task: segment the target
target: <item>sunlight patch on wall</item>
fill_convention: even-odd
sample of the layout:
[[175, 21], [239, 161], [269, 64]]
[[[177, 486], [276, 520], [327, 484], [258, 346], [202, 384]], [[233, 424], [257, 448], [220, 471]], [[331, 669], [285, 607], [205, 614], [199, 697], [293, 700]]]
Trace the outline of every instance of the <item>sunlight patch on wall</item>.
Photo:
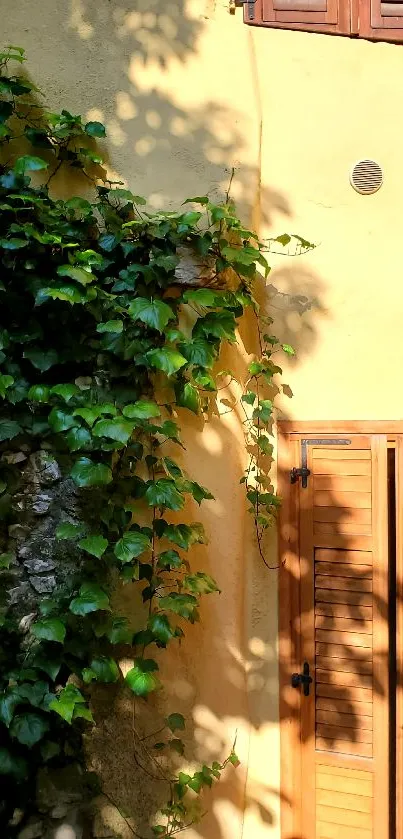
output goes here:
[[223, 447], [222, 441], [219, 434], [212, 428], [207, 426], [204, 430], [203, 435], [203, 444], [205, 449], [211, 454], [218, 455], [222, 453]]
[[92, 25], [84, 19], [85, 8], [82, 0], [71, 0], [71, 12], [69, 24], [69, 28], [74, 29], [82, 40], [88, 40], [93, 36], [94, 30]]
[[130, 120], [134, 118], [138, 115], [138, 110], [133, 100], [127, 92], [123, 91], [119, 91], [116, 95], [116, 111], [118, 118], [124, 121]]
[[86, 112], [86, 116], [88, 121], [98, 121], [103, 122], [104, 118], [104, 112], [100, 109], [95, 107], [90, 109]]

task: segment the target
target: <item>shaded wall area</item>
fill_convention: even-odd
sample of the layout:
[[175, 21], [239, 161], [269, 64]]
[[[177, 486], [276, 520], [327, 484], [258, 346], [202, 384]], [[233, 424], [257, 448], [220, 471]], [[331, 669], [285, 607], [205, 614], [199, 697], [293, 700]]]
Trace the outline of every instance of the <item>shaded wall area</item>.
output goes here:
[[[403, 361], [400, 333], [401, 287], [398, 258], [400, 215], [398, 211], [403, 179], [396, 150], [403, 85], [403, 48], [303, 33], [251, 29], [242, 23], [241, 11], [230, 17], [226, 0], [70, 0], [56, 4], [51, 0], [15, 0], [11, 16], [9, 0], [0, 0], [4, 41], [24, 45], [29, 58], [28, 70], [52, 109], [67, 108], [90, 119], [102, 119], [107, 127], [106, 147], [110, 177], [125, 181], [134, 192], [148, 196], [152, 206], [176, 207], [187, 197], [208, 192], [214, 199], [224, 193], [235, 166], [232, 193], [246, 222], [259, 227], [262, 236], [295, 231], [318, 244], [316, 250], [303, 257], [271, 251], [272, 270], [264, 297], [280, 338], [296, 347], [296, 359], [287, 365], [282, 414], [300, 419], [397, 418], [403, 416], [403, 400], [396, 375]], [[168, 706], [190, 714], [189, 737], [197, 743], [189, 758], [207, 761], [226, 755], [236, 735], [241, 768], [229, 771], [211, 795], [205, 820], [187, 833], [193, 839], [273, 839], [279, 837], [279, 754], [277, 640], [277, 573], [261, 564], [239, 481], [245, 461], [242, 422], [236, 410], [225, 413], [203, 429], [198, 420], [185, 420], [186, 464], [194, 478], [210, 487], [218, 501], [189, 512], [189, 519], [202, 519], [210, 539], [209, 546], [197, 548], [196, 562], [216, 577], [223, 594], [205, 600], [201, 626], [191, 627], [185, 643], [167, 658]], [[133, 805], [144, 816], [154, 804], [149, 785], [140, 774], [133, 752], [133, 720], [123, 697], [98, 700], [98, 727], [88, 745], [109, 795], [126, 814]], [[372, 156], [385, 167], [385, 185], [375, 196], [361, 197], [349, 187], [349, 170], [358, 158]], [[253, 327], [246, 323], [231, 362], [242, 378], [256, 344]], [[275, 535], [268, 534], [267, 554], [276, 565]], [[136, 608], [128, 588], [124, 595], [127, 610]], [[54, 180], [54, 187], [62, 191], [74, 184]], [[133, 835], [122, 822], [122, 837]]]

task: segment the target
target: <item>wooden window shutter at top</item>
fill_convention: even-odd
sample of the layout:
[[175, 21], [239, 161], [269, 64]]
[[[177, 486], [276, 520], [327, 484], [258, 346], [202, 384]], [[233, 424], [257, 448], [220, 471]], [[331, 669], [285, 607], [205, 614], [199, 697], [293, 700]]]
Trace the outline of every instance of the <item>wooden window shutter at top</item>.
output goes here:
[[392, 41], [399, 42], [403, 41], [403, 3], [395, 0], [358, 0], [359, 6], [359, 35], [364, 38], [373, 40]]
[[[298, 657], [293, 666], [298, 668], [297, 679], [309, 670], [313, 681], [309, 687], [302, 680], [298, 691], [301, 789], [298, 826], [283, 832], [284, 839], [301, 835], [310, 839], [387, 839], [389, 818], [388, 669], [388, 534], [387, 511], [387, 436], [344, 435], [342, 439], [300, 439], [307, 454], [308, 480], [300, 479], [298, 485], [299, 555]], [[292, 794], [295, 802], [295, 785]]]
[[350, 0], [255, 0], [255, 3], [244, 3], [244, 19], [246, 23], [273, 28], [293, 29], [306, 31], [339, 34], [350, 34], [351, 30], [350, 11]]

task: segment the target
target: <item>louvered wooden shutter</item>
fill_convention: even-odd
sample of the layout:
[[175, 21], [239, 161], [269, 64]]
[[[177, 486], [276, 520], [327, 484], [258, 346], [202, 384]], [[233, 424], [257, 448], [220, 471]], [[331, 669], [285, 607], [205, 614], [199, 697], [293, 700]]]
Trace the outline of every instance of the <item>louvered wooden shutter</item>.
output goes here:
[[314, 683], [309, 698], [301, 694], [301, 836], [313, 839], [387, 839], [389, 815], [388, 774], [388, 574], [387, 531], [387, 446], [385, 437], [352, 436], [344, 444], [308, 443], [310, 476], [307, 489], [299, 488], [300, 516], [300, 632], [301, 668], [306, 660], [310, 665]]
[[359, 36], [374, 40], [387, 40], [399, 42], [403, 40], [403, 2], [396, 2], [396, 0], [387, 0], [387, 3], [382, 0], [359, 0]]
[[252, 4], [245, 4], [244, 11], [244, 18], [246, 23], [270, 27], [290, 29], [298, 29], [307, 31], [346, 34], [350, 34], [350, 5], [349, 0], [256, 0], [252, 9]]

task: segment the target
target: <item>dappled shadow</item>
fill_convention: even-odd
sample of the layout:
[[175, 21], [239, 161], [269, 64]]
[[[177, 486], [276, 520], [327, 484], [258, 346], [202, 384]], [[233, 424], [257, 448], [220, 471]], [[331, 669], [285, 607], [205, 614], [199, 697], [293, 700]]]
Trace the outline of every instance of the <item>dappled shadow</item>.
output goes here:
[[[140, 742], [156, 710], [162, 715], [176, 709], [187, 717], [186, 760], [192, 765], [226, 757], [235, 739], [242, 765], [237, 771], [231, 767], [204, 800], [208, 814], [191, 832], [207, 839], [239, 838], [246, 818], [256, 839], [269, 830], [278, 833], [279, 804], [277, 602], [278, 569], [268, 570], [259, 557], [252, 521], [246, 520], [244, 488], [238, 483], [246, 466], [243, 439], [243, 420], [238, 401], [231, 412], [221, 403], [222, 418], [214, 416], [204, 430], [201, 421], [181, 412], [187, 449], [183, 460], [193, 478], [213, 490], [216, 501], [187, 511], [190, 520], [202, 520], [211, 544], [192, 548], [192, 567], [211, 573], [224, 593], [205, 598], [201, 610], [202, 626], [187, 626], [185, 642], [159, 658], [167, 687], [167, 699], [154, 698], [140, 721], [133, 721], [133, 700], [117, 691], [92, 688], [97, 726], [86, 740], [92, 768], [99, 773], [108, 802], [112, 801], [123, 814], [120, 832], [124, 839], [143, 829], [166, 793], [164, 782]], [[136, 0], [135, 6], [115, 0], [101, 4], [91, 0], [72, 0], [56, 10], [51, 0], [46, 0], [39, 18], [31, 21], [29, 38], [41, 37], [44, 15], [57, 29], [57, 87], [53, 93], [56, 108], [62, 99], [74, 111], [83, 89], [84, 100], [93, 103], [85, 117], [105, 121], [108, 134], [108, 160], [111, 177], [121, 180], [130, 172], [129, 185], [134, 192], [148, 195], [152, 207], [176, 205], [190, 195], [207, 193], [218, 199], [226, 190], [233, 165], [236, 169], [231, 193], [246, 221], [268, 227], [280, 214], [286, 224], [293, 211], [286, 196], [259, 182], [260, 118], [258, 101], [250, 121], [240, 108], [247, 65], [233, 51], [231, 39], [223, 61], [220, 37], [212, 41], [216, 51], [206, 57], [205, 76], [198, 79], [195, 65], [215, 2], [189, 5], [182, 0]], [[279, 339], [296, 349], [296, 366], [304, 355], [313, 352], [318, 338], [318, 321], [327, 315], [322, 280], [309, 269], [305, 257], [279, 262], [265, 285], [262, 279], [258, 293], [261, 303], [275, 318]], [[228, 350], [224, 366], [232, 368], [239, 381], [245, 381], [248, 360], [259, 353], [255, 324], [248, 315], [241, 324], [239, 345]], [[267, 535], [265, 551], [275, 567], [276, 550], [272, 534]], [[239, 400], [239, 389], [232, 383], [219, 399]], [[136, 611], [128, 589], [124, 595], [126, 611]], [[54, 180], [53, 189], [71, 188], [71, 183]], [[218, 69], [227, 74], [216, 94]], [[177, 756], [177, 767], [188, 765]], [[67, 103], [59, 90], [68, 90]], [[233, 22], [228, 16], [228, 39]], [[73, 47], [74, 63], [67, 59]]]

